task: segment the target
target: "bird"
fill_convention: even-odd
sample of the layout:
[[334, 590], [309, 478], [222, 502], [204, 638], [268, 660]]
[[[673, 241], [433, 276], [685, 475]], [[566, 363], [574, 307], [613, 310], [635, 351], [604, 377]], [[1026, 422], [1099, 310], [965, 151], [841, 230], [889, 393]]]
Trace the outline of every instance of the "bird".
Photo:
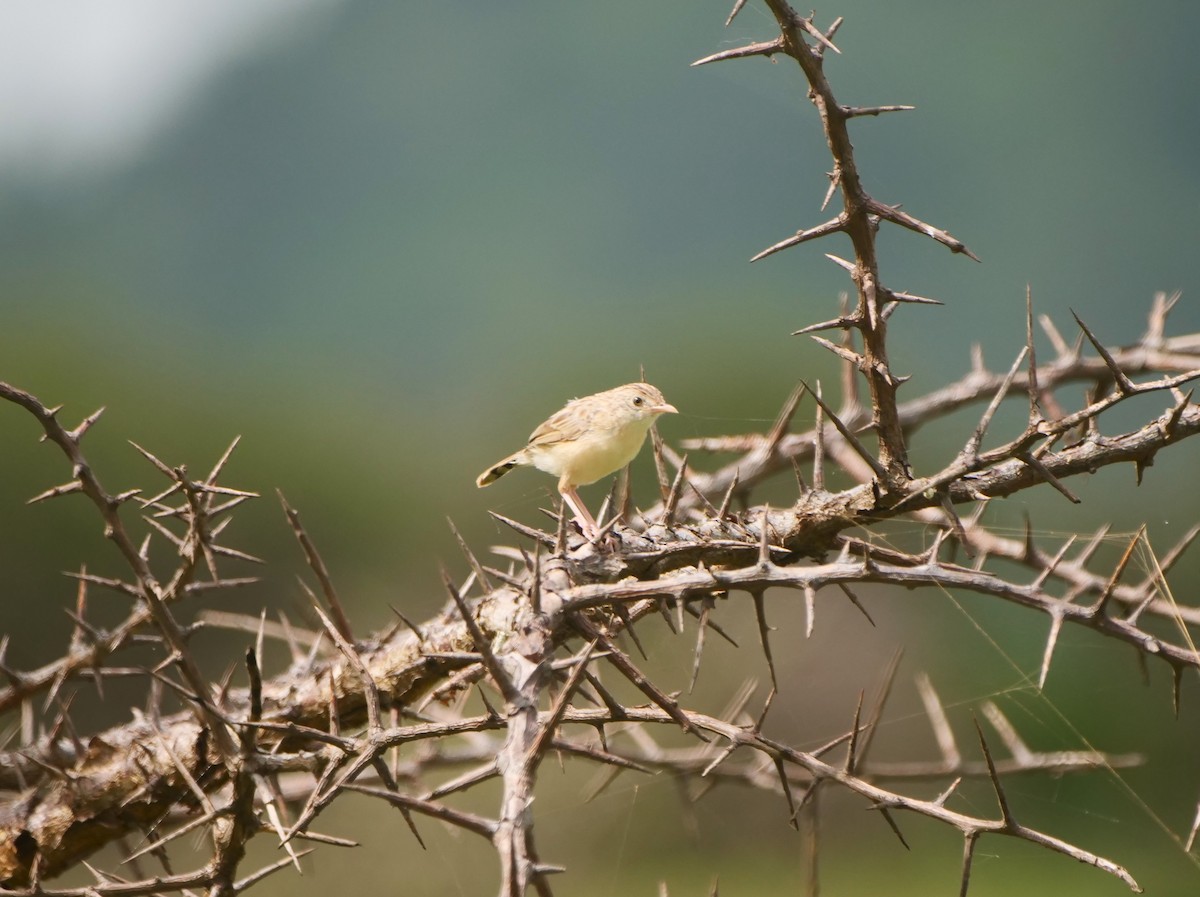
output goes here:
[[595, 540], [600, 529], [575, 490], [579, 486], [588, 485], [628, 465], [640, 451], [649, 430], [660, 415], [679, 412], [667, 402], [659, 389], [645, 382], [636, 382], [572, 400], [533, 430], [525, 447], [487, 468], [476, 480], [478, 488], [487, 486], [515, 467], [530, 466], [559, 477], [558, 491], [579, 522], [585, 537]]

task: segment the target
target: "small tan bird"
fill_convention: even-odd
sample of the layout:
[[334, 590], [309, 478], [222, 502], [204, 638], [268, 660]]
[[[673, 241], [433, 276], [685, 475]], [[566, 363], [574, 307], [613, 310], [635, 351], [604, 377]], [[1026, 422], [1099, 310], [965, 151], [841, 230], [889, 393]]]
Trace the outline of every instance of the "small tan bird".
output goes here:
[[528, 465], [559, 477], [558, 490], [579, 521], [586, 537], [595, 538], [599, 528], [577, 493], [576, 487], [590, 484], [630, 463], [639, 451], [650, 428], [662, 413], [677, 413], [677, 409], [666, 401], [658, 389], [646, 383], [636, 382], [571, 401], [534, 430], [524, 448], [485, 470], [476, 480], [479, 487], [487, 486], [513, 468]]

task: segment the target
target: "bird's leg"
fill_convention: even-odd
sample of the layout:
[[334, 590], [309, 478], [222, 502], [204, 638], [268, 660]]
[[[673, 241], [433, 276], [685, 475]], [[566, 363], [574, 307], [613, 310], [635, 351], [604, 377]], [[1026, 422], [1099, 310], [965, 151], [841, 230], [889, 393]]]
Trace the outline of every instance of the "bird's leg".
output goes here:
[[559, 489], [561, 495], [574, 514], [581, 527], [584, 537], [590, 541], [597, 537], [599, 529], [594, 519], [584, 504], [574, 487], [560, 480]]

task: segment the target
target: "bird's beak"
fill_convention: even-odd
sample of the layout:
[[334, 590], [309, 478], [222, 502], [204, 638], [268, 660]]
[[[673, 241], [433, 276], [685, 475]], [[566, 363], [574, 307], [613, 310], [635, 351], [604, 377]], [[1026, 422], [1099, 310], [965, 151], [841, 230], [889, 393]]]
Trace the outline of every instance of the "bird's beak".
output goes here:
[[666, 413], [678, 413], [678, 410], [672, 405], [668, 403], [665, 403], [653, 406], [649, 409], [653, 414], [658, 415]]

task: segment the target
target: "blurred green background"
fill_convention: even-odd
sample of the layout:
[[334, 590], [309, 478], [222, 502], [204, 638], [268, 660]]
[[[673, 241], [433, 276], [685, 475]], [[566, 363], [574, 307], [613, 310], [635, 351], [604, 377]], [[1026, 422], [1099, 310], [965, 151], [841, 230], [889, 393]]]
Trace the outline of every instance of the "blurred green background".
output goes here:
[[[750, 266], [751, 254], [819, 220], [830, 159], [795, 65], [756, 59], [691, 70], [691, 60], [773, 34], [765, 12], [753, 3], [725, 30], [726, 3], [396, 3], [360, 0], [264, 5], [253, 20], [130, 59], [128, 88], [92, 101], [84, 88], [117, 62], [81, 50], [100, 40], [99, 24], [41, 0], [59, 16], [34, 28], [29, 2], [0, 13], [7, 42], [85, 97], [60, 108], [30, 91], [10, 53], [0, 111], [12, 123], [34, 107], [63, 131], [10, 128], [0, 151], [0, 377], [79, 417], [108, 406], [86, 449], [110, 490], [161, 485], [125, 440], [200, 472], [241, 434], [225, 483], [264, 494], [234, 522], [228, 542], [269, 559], [263, 585], [215, 603], [246, 612], [298, 603], [301, 561], [272, 493], [277, 487], [300, 509], [363, 633], [390, 623], [389, 601], [417, 619], [441, 606], [438, 563], [464, 568], [443, 518], [449, 514], [474, 546], [507, 539], [486, 508], [537, 523], [553, 482], [524, 471], [480, 493], [472, 480], [565, 399], [637, 378], [640, 367], [683, 412], [660, 428], [667, 439], [763, 429], [799, 378], [837, 381], [830, 355], [790, 331], [833, 314], [847, 281], [822, 253], [849, 254], [844, 241], [805, 246]], [[850, 104], [913, 103], [916, 112], [856, 122], [852, 130], [867, 189], [963, 239], [984, 261], [978, 266], [910, 233], [882, 232], [885, 284], [943, 300], [945, 308], [907, 308], [893, 319], [892, 360], [912, 398], [962, 374], [974, 339], [997, 370], [1022, 346], [1025, 284], [1067, 336], [1072, 308], [1111, 344], [1136, 340], [1155, 290], [1184, 290], [1169, 331], [1199, 330], [1194, 261], [1199, 207], [1200, 73], [1193, 52], [1200, 7], [1180, 2], [975, 4], [846, 0], [817, 18], [847, 17], [826, 68], [839, 98]], [[868, 594], [877, 629], [822, 596], [817, 636], [807, 644], [793, 595], [775, 597], [787, 693], [774, 712], [781, 733], [812, 747], [847, 727], [857, 690], [871, 687], [895, 647], [906, 647], [897, 699], [877, 751], [927, 756], [932, 749], [911, 684], [914, 671], [930, 671], [969, 746], [969, 709], [994, 696], [1038, 747], [1146, 750], [1153, 763], [1135, 772], [1013, 784], [1019, 814], [1126, 864], [1153, 894], [1195, 894], [1200, 870], [1180, 846], [1200, 794], [1194, 676], [1185, 677], [1183, 716], [1172, 719], [1168, 675], [1152, 666], [1146, 688], [1132, 653], [1068, 632], [1044, 698], [1022, 681], [1038, 664], [1044, 620], [966, 596]], [[626, 777], [582, 813], [577, 788], [592, 772], [570, 766], [563, 784], [546, 783], [543, 855], [571, 866], [564, 893], [653, 893], [661, 877], [675, 894], [705, 893], [717, 872], [726, 893], [794, 893], [807, 872], [782, 808], [760, 795], [721, 790], [695, 807], [695, 829], [684, 823], [671, 782]], [[23, 500], [70, 475], [25, 414], [0, 408], [0, 632], [18, 634], [7, 655], [18, 667], [48, 661], [66, 642], [74, 588], [59, 570], [121, 571], [91, 510], [76, 498], [24, 509]], [[1195, 521], [1197, 448], [1187, 444], [1160, 457], [1137, 492], [1129, 469], [1071, 483], [1086, 502], [1074, 508], [1053, 492], [996, 503], [988, 519], [1019, 529], [1025, 512], [1049, 539], [1114, 524], [1101, 564], [1111, 564], [1142, 521], [1161, 552]], [[360, 854], [320, 853], [309, 877], [275, 884], [290, 893], [339, 890], [350, 862], [366, 891], [485, 893], [493, 887], [489, 854], [426, 825], [427, 855], [379, 809], [348, 801], [323, 826], [333, 831], [370, 811], [381, 819]], [[833, 798], [821, 869], [828, 893], [954, 893], [959, 844], [948, 832], [903, 818], [911, 854], [855, 802]], [[1023, 846], [982, 842], [972, 894], [1124, 894], [1115, 880]], [[717, 710], [747, 675], [764, 676], [757, 653], [713, 647], [696, 703]], [[974, 412], [919, 433], [914, 455], [927, 466], [947, 459], [974, 425]], [[663, 685], [687, 687], [691, 638], [661, 646]], [[81, 696], [77, 712], [123, 716], [140, 693], [115, 691], [104, 708]], [[721, 617], [752, 645], [753, 624], [744, 602], [732, 601]], [[239, 656], [235, 640], [205, 639], [215, 670]], [[1185, 600], [1196, 584], [1195, 561], [1180, 566], [1174, 586]], [[106, 139], [70, 137], [86, 111]], [[205, 5], [182, 0], [164, 6], [202, 22]], [[97, 619], [117, 618], [121, 606], [93, 598]], [[992, 805], [981, 788], [964, 797], [977, 812]], [[187, 87], [162, 97], [185, 64]], [[651, 502], [644, 458], [637, 498]], [[117, 17], [107, 29], [150, 27]]]

